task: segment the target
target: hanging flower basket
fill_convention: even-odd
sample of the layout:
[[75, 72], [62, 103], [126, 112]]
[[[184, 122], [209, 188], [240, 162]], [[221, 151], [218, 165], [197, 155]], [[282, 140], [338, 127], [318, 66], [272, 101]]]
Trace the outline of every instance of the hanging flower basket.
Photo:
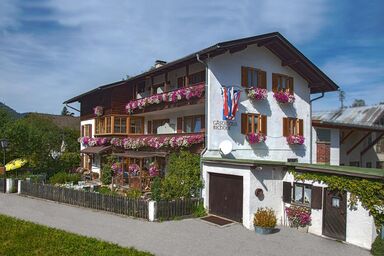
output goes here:
[[262, 142], [266, 141], [266, 136], [264, 134], [260, 133], [251, 133], [247, 134], [246, 138], [250, 144], [262, 143]]
[[152, 162], [149, 166], [149, 172], [150, 176], [155, 177], [153, 176], [158, 176], [159, 174], [159, 170], [157, 164], [154, 162]]
[[291, 104], [294, 103], [295, 99], [294, 95], [288, 92], [282, 91], [277, 91], [279, 92], [274, 92], [274, 98], [275, 98], [277, 102], [284, 104], [287, 103]]
[[97, 106], [93, 108], [94, 112], [94, 114], [98, 117], [102, 116], [103, 114], [103, 107], [101, 106]]
[[290, 226], [290, 227], [299, 228], [304, 228], [311, 225], [311, 210], [308, 208], [300, 206], [296, 206], [292, 205], [291, 206], [286, 208], [285, 210]]
[[267, 90], [263, 88], [254, 87], [250, 87], [248, 90], [248, 94], [247, 94], [249, 98], [256, 100], [263, 100], [267, 98], [268, 94]]
[[291, 145], [300, 145], [304, 144], [305, 139], [304, 136], [298, 135], [289, 135], [287, 138], [287, 143]]
[[135, 164], [130, 164], [128, 168], [128, 169], [131, 174], [131, 175], [136, 176], [138, 176], [140, 173], [140, 169], [139, 165], [138, 165], [134, 163]]

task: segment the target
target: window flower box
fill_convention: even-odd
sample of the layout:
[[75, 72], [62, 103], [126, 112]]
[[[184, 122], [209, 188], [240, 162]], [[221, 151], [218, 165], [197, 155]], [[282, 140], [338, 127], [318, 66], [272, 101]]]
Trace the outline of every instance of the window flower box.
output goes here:
[[262, 142], [266, 141], [266, 136], [264, 134], [260, 133], [251, 133], [247, 134], [246, 138], [250, 144], [262, 143]]
[[248, 90], [248, 97], [254, 100], [263, 100], [267, 98], [268, 94], [267, 90], [263, 88], [254, 87], [250, 87]]
[[95, 116], [99, 117], [103, 115], [103, 107], [101, 106], [97, 106], [93, 108]]
[[275, 98], [277, 102], [284, 104], [288, 103], [290, 104], [294, 103], [295, 99], [294, 95], [288, 92], [284, 91], [276, 91], [278, 92], [274, 92], [274, 98]]
[[306, 207], [291, 205], [291, 206], [286, 208], [285, 210], [289, 223], [290, 227], [296, 228], [299, 229], [305, 228], [311, 225], [311, 209]]
[[304, 144], [305, 139], [304, 136], [300, 135], [290, 135], [285, 139], [287, 139], [287, 143], [291, 145], [300, 145]]
[[182, 88], [169, 92], [154, 95], [140, 99], [130, 101], [126, 106], [126, 111], [129, 113], [133, 113], [137, 109], [144, 109], [147, 105], [159, 104], [163, 102], [176, 103], [174, 102], [180, 101], [185, 99], [188, 100], [192, 98], [201, 98], [203, 94], [205, 87], [205, 83], [185, 88]]
[[108, 142], [109, 142], [107, 138], [102, 138], [96, 137], [98, 138], [91, 138], [86, 136], [84, 137], [80, 137], [78, 141], [84, 146], [91, 146], [89, 147], [98, 146], [102, 146], [108, 144]]

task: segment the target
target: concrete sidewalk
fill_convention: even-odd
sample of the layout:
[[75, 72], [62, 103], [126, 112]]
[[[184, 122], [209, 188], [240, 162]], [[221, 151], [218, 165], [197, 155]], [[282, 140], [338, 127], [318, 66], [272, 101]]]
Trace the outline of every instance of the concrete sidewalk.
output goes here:
[[272, 235], [258, 235], [244, 228], [239, 223], [223, 228], [218, 227], [197, 219], [191, 219], [158, 223], [152, 223], [142, 220], [119, 216], [103, 212], [60, 204], [43, 200], [24, 197], [13, 194], [0, 194], [0, 213], [87, 236], [93, 237], [112, 242], [127, 247], [134, 247], [140, 250], [148, 251], [158, 255], [242, 255], [258, 255], [262, 256], [273, 255], [308, 255], [315, 256], [319, 255], [358, 256], [371, 255], [368, 251], [355, 246], [349, 245], [308, 234], [301, 233], [295, 230], [283, 227], [280, 232]]

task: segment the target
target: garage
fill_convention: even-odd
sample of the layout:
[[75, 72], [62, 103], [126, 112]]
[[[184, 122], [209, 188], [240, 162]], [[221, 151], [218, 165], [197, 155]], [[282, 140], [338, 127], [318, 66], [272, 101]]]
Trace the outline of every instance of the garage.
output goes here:
[[227, 175], [223, 174], [209, 173], [209, 212], [213, 214], [227, 218], [238, 222], [242, 222], [243, 210], [243, 176]]

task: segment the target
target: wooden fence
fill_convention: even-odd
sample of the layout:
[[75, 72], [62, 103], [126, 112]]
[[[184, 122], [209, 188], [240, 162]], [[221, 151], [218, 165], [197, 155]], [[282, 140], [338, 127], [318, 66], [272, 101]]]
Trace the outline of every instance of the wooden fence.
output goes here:
[[195, 210], [201, 202], [202, 204], [204, 199], [200, 198], [193, 198], [191, 199], [178, 199], [170, 201], [160, 201], [156, 203], [156, 219], [163, 220], [168, 220], [172, 219], [176, 217], [185, 217], [192, 216]]
[[6, 189], [6, 179], [4, 178], [0, 178], [0, 193], [5, 193]]
[[39, 184], [26, 181], [22, 181], [20, 190], [21, 194], [45, 199], [94, 209], [107, 211], [119, 214], [121, 214], [141, 218], [148, 219], [148, 201], [137, 199], [130, 199], [126, 197], [120, 196], [106, 195], [92, 192], [88, 192], [66, 188], [58, 187], [50, 185]]

